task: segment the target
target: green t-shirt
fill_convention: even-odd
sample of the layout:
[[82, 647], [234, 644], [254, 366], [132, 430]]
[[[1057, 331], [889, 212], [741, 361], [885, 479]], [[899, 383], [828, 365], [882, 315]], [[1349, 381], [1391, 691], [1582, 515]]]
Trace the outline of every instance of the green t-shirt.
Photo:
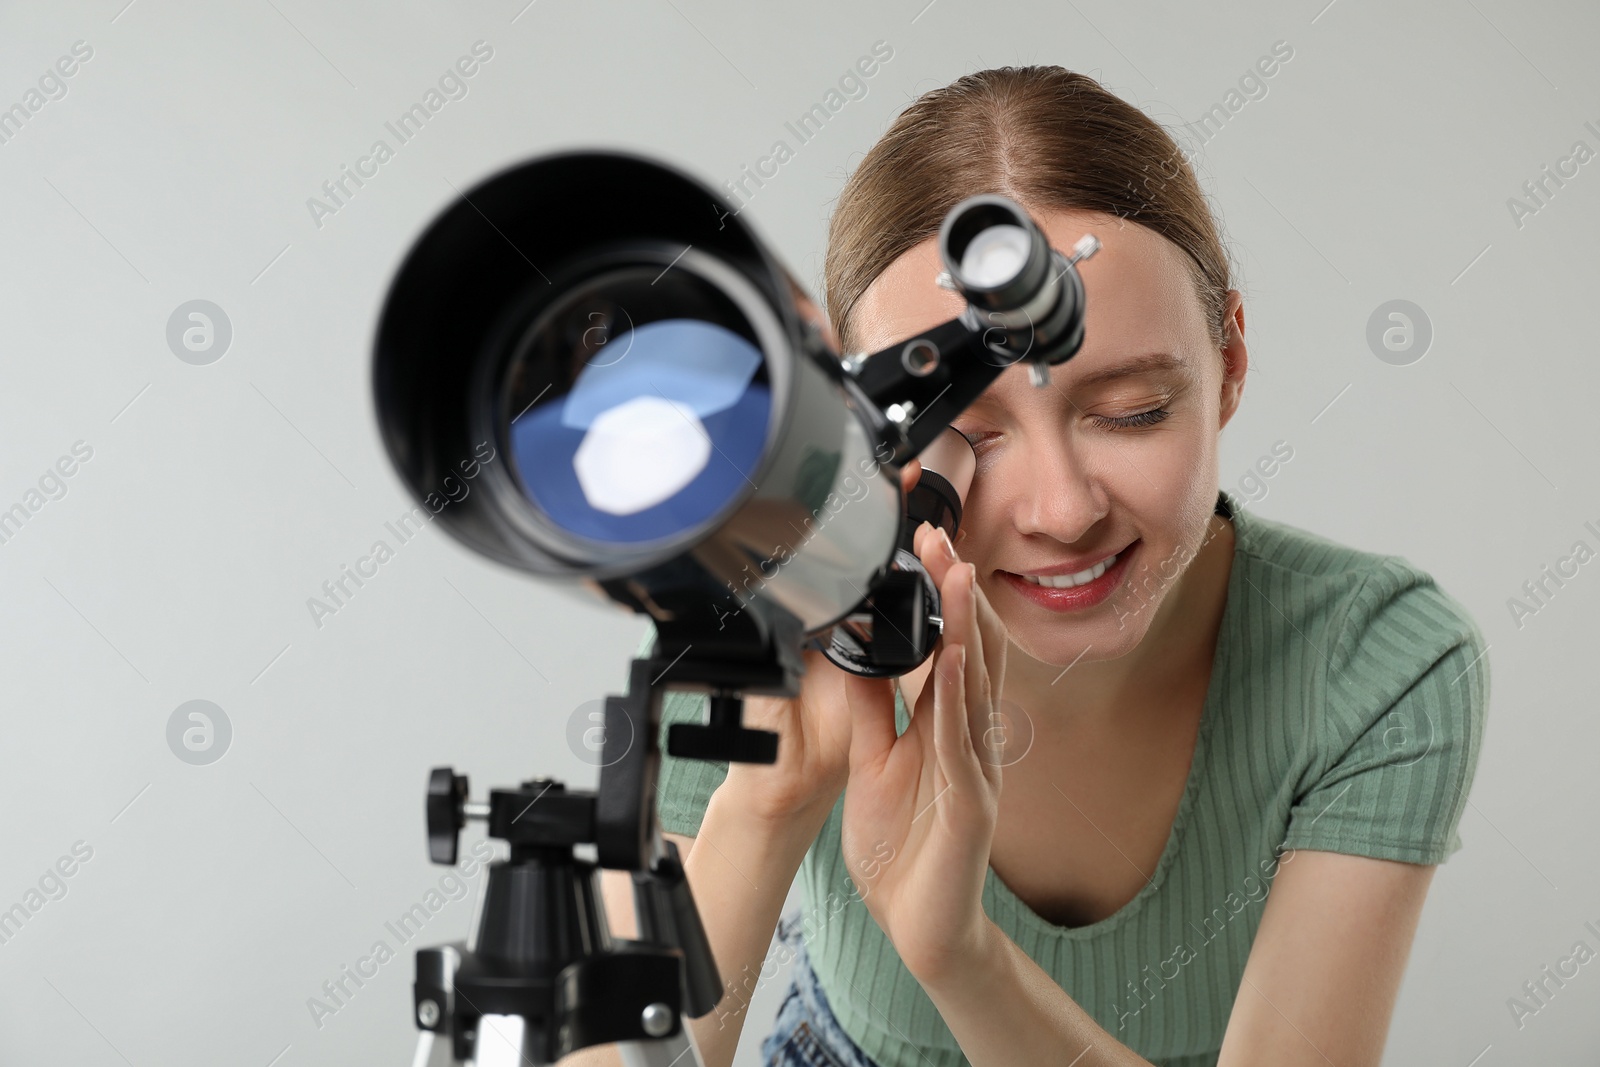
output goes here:
[[[1405, 558], [1350, 549], [1309, 532], [1252, 514], [1223, 491], [1218, 508], [1233, 513], [1235, 548], [1224, 613], [1189, 776], [1164, 852], [1147, 884], [1120, 911], [1084, 927], [1057, 927], [1032, 911], [989, 869], [981, 900], [989, 917], [1111, 1035], [1160, 1067], [1214, 1066], [1271, 882], [1288, 849], [1313, 849], [1437, 865], [1462, 847], [1457, 830], [1477, 761], [1486, 718], [1489, 677], [1484, 636], [1464, 608]], [[800, 875], [808, 898], [802, 926], [808, 954], [841, 1027], [882, 1067], [957, 1067], [967, 1062], [952, 1034], [853, 889], [841, 852], [842, 797], [803, 861]], [[665, 753], [665, 726], [677, 721], [703, 721], [706, 696], [674, 691], [664, 702], [658, 815], [663, 830], [693, 836], [728, 765], [673, 758]], [[896, 732], [904, 732], [910, 715], [899, 701]]]

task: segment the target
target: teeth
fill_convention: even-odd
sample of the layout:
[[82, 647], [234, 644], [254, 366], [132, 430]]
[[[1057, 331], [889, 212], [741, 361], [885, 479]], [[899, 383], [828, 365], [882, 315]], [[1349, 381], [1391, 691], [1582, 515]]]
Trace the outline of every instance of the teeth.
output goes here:
[[1057, 576], [1022, 576], [1028, 583], [1054, 588], [1070, 588], [1085, 584], [1098, 578], [1117, 561], [1117, 556], [1113, 556], [1089, 569], [1074, 574]]

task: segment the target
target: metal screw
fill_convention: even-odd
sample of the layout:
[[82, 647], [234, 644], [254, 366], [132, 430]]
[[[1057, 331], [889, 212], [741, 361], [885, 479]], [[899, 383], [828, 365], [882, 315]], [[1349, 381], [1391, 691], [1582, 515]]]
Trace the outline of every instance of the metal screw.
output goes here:
[[658, 1001], [649, 1005], [643, 1010], [641, 1019], [642, 1027], [646, 1033], [652, 1037], [662, 1037], [671, 1030], [673, 1023], [673, 1011], [665, 1004]]
[[424, 999], [419, 1003], [417, 1012], [419, 1023], [425, 1028], [431, 1029], [438, 1023], [440, 1015], [439, 1005], [433, 999]]
[[913, 419], [916, 411], [916, 405], [910, 401], [892, 403], [884, 412], [886, 418], [904, 430]]

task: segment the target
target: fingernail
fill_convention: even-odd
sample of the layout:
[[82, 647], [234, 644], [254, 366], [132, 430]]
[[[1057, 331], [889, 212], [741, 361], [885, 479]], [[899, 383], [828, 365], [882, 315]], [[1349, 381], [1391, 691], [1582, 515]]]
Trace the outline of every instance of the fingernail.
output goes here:
[[976, 584], [976, 572], [975, 565], [969, 564], [969, 593], [975, 592]]
[[941, 527], [939, 533], [943, 550], [949, 560], [954, 561], [957, 557], [954, 549], [947, 532]]

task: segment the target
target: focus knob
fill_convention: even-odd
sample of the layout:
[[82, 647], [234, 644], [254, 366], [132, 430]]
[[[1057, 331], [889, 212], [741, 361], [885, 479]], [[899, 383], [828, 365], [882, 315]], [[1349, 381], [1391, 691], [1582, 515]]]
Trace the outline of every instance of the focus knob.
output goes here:
[[464, 806], [468, 795], [468, 778], [464, 775], [456, 775], [450, 766], [434, 768], [430, 774], [426, 799], [426, 821], [430, 862], [442, 865], [454, 865], [457, 858], [459, 834], [465, 822]]

